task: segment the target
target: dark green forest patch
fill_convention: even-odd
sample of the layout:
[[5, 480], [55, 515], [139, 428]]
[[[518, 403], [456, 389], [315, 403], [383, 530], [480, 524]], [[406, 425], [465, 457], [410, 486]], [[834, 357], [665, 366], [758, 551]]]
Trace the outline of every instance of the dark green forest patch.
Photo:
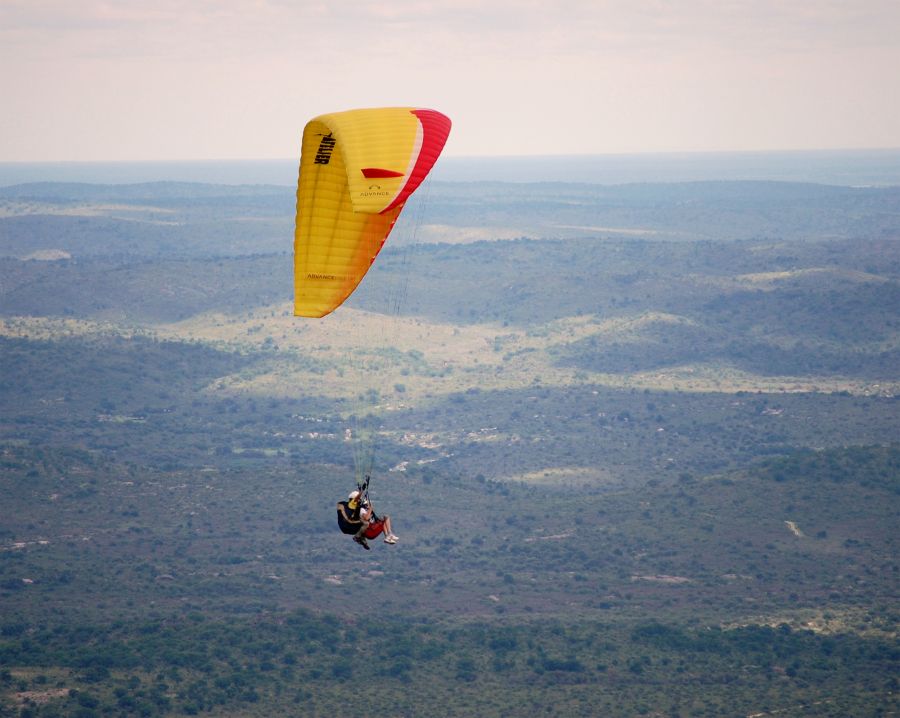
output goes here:
[[[377, 700], [381, 710], [426, 715], [439, 700], [442, 715], [509, 716], [537, 710], [546, 715], [634, 715], [663, 710], [666, 715], [711, 715], [758, 710], [802, 710], [804, 715], [874, 714], [892, 707], [899, 653], [890, 642], [847, 635], [820, 636], [809, 631], [754, 626], [727, 630], [685, 628], [661, 623], [618, 625], [591, 619], [577, 623], [531, 621], [523, 625], [440, 622], [410, 622], [372, 617], [360, 622], [300, 611], [281, 616], [211, 622], [198, 613], [182, 619], [154, 619], [112, 627], [12, 624], [0, 626], [0, 663], [7, 666], [0, 679], [8, 704], [44, 694], [55, 698], [23, 709], [31, 716], [124, 714], [150, 716], [251, 711], [259, 703], [270, 711], [312, 713], [340, 712], [362, 683], [369, 700]], [[364, 649], [357, 640], [362, 632], [368, 639]]]
[[151, 324], [183, 320], [204, 312], [238, 312], [247, 307], [261, 306], [284, 301], [289, 295], [291, 260], [287, 254], [223, 259], [163, 259], [107, 258], [43, 262], [0, 259], [0, 273], [6, 278], [0, 293], [0, 313], [6, 316], [14, 315], [111, 319], [118, 322]]

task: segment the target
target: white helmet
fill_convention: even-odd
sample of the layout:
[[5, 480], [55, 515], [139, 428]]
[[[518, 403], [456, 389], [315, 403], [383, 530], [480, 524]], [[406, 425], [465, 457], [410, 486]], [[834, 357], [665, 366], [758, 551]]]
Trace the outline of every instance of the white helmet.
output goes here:
[[357, 490], [355, 490], [350, 493], [347, 500], [354, 500], [358, 498], [360, 494], [361, 493]]

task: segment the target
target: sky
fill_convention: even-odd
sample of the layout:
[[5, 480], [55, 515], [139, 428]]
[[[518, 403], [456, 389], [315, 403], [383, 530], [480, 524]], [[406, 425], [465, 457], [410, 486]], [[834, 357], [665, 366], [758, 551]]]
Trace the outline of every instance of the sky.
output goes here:
[[450, 116], [455, 124], [445, 152], [457, 156], [537, 155], [883, 148], [900, 148], [900, 0], [341, 0], [332, 2], [269, 0], [0, 0], [0, 162], [279, 159], [296, 156], [303, 124], [317, 114], [359, 107], [402, 105], [432, 107]]

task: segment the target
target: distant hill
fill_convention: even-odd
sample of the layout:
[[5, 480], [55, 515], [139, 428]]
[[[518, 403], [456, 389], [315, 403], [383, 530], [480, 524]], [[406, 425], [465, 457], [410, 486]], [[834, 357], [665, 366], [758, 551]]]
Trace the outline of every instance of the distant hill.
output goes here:
[[637, 184], [606, 186], [558, 183], [495, 183], [435, 184], [428, 198], [427, 221], [461, 226], [518, 227], [524, 237], [591, 236], [599, 237], [639, 232], [646, 236], [668, 239], [794, 239], [864, 237], [871, 239], [896, 237], [900, 188], [857, 188], [775, 182], [699, 182], [674, 184]]
[[38, 250], [62, 250], [77, 259], [93, 257], [216, 257], [290, 250], [293, 227], [294, 196], [284, 189], [260, 186], [241, 187], [161, 182], [135, 185], [101, 185], [41, 183], [0, 188], [0, 256], [25, 258]]
[[[897, 236], [900, 188], [858, 188], [772, 182], [702, 182], [679, 184], [637, 184], [610, 186], [556, 183], [433, 183], [424, 192], [413, 196], [391, 242], [394, 247], [417, 242], [454, 242], [454, 227], [460, 240], [472, 234], [489, 239], [491, 229], [497, 238], [634, 237], [675, 241], [754, 239], [891, 239]], [[289, 187], [211, 185], [161, 182], [129, 185], [100, 185], [40, 183], [0, 187], [0, 256], [25, 258], [38, 250], [62, 250], [77, 258], [108, 255], [157, 256], [230, 256], [291, 250], [295, 196]]]

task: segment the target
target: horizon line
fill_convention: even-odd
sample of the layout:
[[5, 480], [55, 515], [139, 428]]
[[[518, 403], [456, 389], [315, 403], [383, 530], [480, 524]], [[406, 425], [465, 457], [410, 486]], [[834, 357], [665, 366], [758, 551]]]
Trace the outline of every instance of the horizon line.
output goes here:
[[[900, 147], [843, 147], [841, 148], [762, 149], [744, 150], [674, 150], [642, 151], [601, 152], [578, 154], [569, 153], [551, 154], [542, 153], [479, 155], [452, 154], [442, 156], [441, 160], [464, 160], [468, 161], [499, 160], [582, 159], [616, 157], [621, 158], [628, 157], [739, 156], [783, 154], [814, 154], [883, 153], [900, 152]], [[64, 159], [42, 160], [8, 160], [0, 159], [0, 165], [66, 165], [89, 164], [154, 164], [177, 163], [229, 163], [252, 162], [299, 162], [299, 155], [273, 158], [259, 157], [135, 159]]]

